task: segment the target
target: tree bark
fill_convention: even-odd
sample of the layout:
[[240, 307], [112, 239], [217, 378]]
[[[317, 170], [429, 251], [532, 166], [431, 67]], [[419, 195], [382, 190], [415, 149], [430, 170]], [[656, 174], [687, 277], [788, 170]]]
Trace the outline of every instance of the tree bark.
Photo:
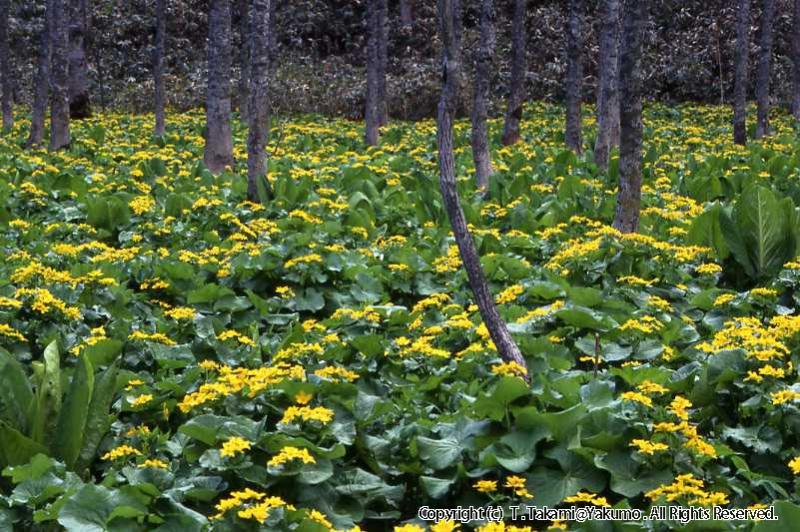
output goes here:
[[270, 64], [270, 34], [271, 30], [270, 17], [271, 13], [270, 0], [251, 0], [250, 17], [250, 79], [249, 94], [250, 98], [248, 119], [249, 127], [247, 146], [248, 150], [248, 200], [255, 202], [259, 201], [258, 180], [266, 180], [267, 168], [266, 154], [265, 150], [269, 134], [270, 111], [269, 90]]
[[91, 117], [90, 87], [88, 73], [88, 64], [86, 55], [87, 17], [87, 0], [70, 0], [69, 19], [69, 75], [68, 88], [70, 111], [70, 118], [75, 119], [82, 119]]
[[240, 70], [239, 87], [239, 107], [240, 117], [242, 121], [247, 120], [248, 116], [250, 73], [251, 66], [250, 59], [250, 38], [249, 26], [250, 20], [248, 12], [248, 6], [249, 0], [239, 0], [238, 5], [240, 20], [239, 30], [241, 43], [239, 51]]
[[367, 83], [365, 117], [365, 141], [367, 145], [378, 146], [380, 117], [379, 98], [380, 51], [379, 38], [379, 8], [378, 3], [382, 0], [367, 0], [367, 9], [366, 20], [368, 37], [366, 49], [367, 53]]
[[796, 120], [800, 120], [800, 0], [794, 0], [793, 7], [793, 27], [792, 40], [793, 78], [793, 89], [791, 106], [793, 115]]
[[438, 0], [438, 9], [441, 37], [443, 45], [443, 88], [438, 108], [437, 127], [437, 138], [439, 154], [440, 182], [444, 203], [467, 275], [480, 312], [491, 338], [503, 360], [517, 363], [527, 370], [526, 363], [497, 310], [481, 267], [479, 257], [467, 225], [457, 192], [456, 184], [453, 139], [453, 124], [459, 79], [461, 68], [461, 12], [459, 0]]
[[597, 94], [597, 135], [594, 151], [594, 162], [602, 168], [607, 169], [611, 148], [619, 145], [620, 123], [620, 117], [618, 85], [619, 39], [619, 20], [620, 0], [601, 0], [602, 6], [598, 64], [599, 74], [599, 86]]
[[68, 64], [68, 51], [69, 47], [68, 34], [68, 23], [65, 0], [52, 0], [51, 53], [51, 113], [50, 136], [50, 150], [58, 150], [70, 145], [70, 111], [68, 85], [69, 81]]
[[747, 144], [746, 117], [748, 71], [750, 12], [750, 0], [739, 0], [736, 27], [735, 85], [734, 90], [733, 137], [735, 143], [742, 145]]
[[387, 0], [378, 0], [379, 7], [378, 22], [379, 35], [378, 50], [379, 65], [378, 80], [378, 110], [379, 126], [385, 126], [389, 121], [386, 88], [386, 80], [388, 64], [388, 9]]
[[623, 34], [621, 46], [620, 71], [620, 101], [625, 103], [620, 112], [620, 132], [619, 189], [614, 227], [623, 232], [636, 232], [638, 229], [641, 199], [642, 165], [642, 137], [643, 133], [642, 114], [642, 95], [641, 52], [644, 26], [646, 21], [649, 7], [649, 0], [626, 0], [623, 10], [624, 15]]
[[47, 0], [40, 38], [40, 46], [35, 83], [34, 100], [32, 106], [31, 128], [27, 144], [27, 148], [37, 148], [41, 146], [44, 138], [45, 124], [45, 118], [47, 107], [47, 101], [49, 93], [49, 85], [50, 57], [51, 53], [50, 46], [50, 34], [52, 30], [52, 0]]
[[156, 27], [153, 70], [154, 74], [155, 100], [155, 135], [160, 137], [165, 134], [165, 97], [163, 73], [164, 69], [165, 39], [165, 4], [166, 0], [156, 0]]
[[502, 145], [512, 145], [520, 140], [520, 125], [525, 97], [526, 59], [525, 34], [526, 0], [515, 0], [512, 24], [512, 42], [511, 51], [512, 55], [510, 89], [507, 112], [505, 118]]
[[401, 25], [405, 27], [411, 27], [413, 24], [413, 7], [412, 0], [399, 0], [399, 6]]
[[473, 106], [471, 117], [471, 143], [475, 168], [476, 186], [481, 189], [488, 187], [490, 177], [493, 172], [489, 144], [487, 125], [488, 109], [487, 109], [490, 87], [491, 70], [495, 44], [494, 11], [493, 0], [480, 0], [479, 39], [475, 54], [475, 80]]
[[581, 56], [582, 50], [582, 43], [581, 20], [583, 9], [583, 0], [568, 0], [567, 5], [568, 12], [567, 19], [567, 62], [566, 85], [566, 123], [565, 140], [567, 147], [579, 154], [582, 149], [581, 112], [582, 66]]
[[759, 59], [756, 78], [757, 120], [755, 138], [761, 138], [769, 133], [770, 83], [770, 66], [772, 53], [774, 12], [775, 8], [774, 0], [762, 0], [761, 29], [759, 52]]
[[2, 77], [2, 129], [7, 132], [13, 128], [13, 79], [9, 41], [8, 29], [10, 5], [9, 0], [0, 0], [0, 74]]
[[210, 0], [208, 52], [208, 73], [206, 107], [206, 138], [204, 154], [204, 163], [212, 173], [218, 174], [228, 166], [233, 166], [234, 162], [230, 121], [231, 107], [231, 89], [230, 85], [231, 59], [230, 37], [231, 31], [231, 13], [229, 0]]

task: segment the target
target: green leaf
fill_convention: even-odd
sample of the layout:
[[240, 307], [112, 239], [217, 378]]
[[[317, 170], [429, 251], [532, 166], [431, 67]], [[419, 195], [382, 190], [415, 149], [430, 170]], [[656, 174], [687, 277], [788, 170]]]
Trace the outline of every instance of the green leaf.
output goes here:
[[86, 420], [84, 433], [85, 437], [79, 455], [79, 459], [75, 468], [80, 471], [90, 465], [94, 459], [101, 441], [110, 428], [113, 418], [110, 414], [110, 408], [117, 390], [116, 385], [120, 363], [116, 362], [99, 375], [96, 380]]
[[0, 348], [0, 419], [9, 423], [23, 433], [27, 433], [29, 429], [28, 413], [34, 400], [34, 395], [27, 377], [21, 365], [14, 356]]
[[62, 395], [61, 384], [60, 355], [58, 349], [57, 342], [53, 341], [46, 348], [43, 355], [43, 368], [39, 377], [39, 382], [36, 399], [36, 404], [31, 433], [32, 438], [40, 443], [45, 443], [55, 431], [58, 418], [61, 408]]
[[449, 492], [450, 488], [454, 483], [454, 479], [444, 479], [427, 476], [420, 476], [420, 484], [425, 492], [432, 498], [436, 499], [444, 496]]
[[83, 353], [79, 358], [59, 416], [58, 426], [54, 441], [53, 451], [65, 464], [70, 469], [74, 466], [81, 452], [89, 409], [94, 387], [94, 375], [91, 363]]
[[764, 520], [756, 523], [752, 532], [794, 532], [800, 520], [800, 506], [788, 501], [783, 500], [773, 502], [775, 509], [777, 520], [771, 521]]
[[439, 440], [432, 439], [422, 436], [418, 436], [416, 441], [419, 451], [420, 457], [424, 462], [435, 470], [443, 469], [453, 464], [460, 456], [463, 448], [459, 442], [453, 438], [446, 438]]
[[3, 466], [13, 466], [28, 463], [32, 457], [38, 454], [49, 454], [49, 450], [41, 444], [26, 436], [5, 422], [0, 421], [0, 460]]
[[116, 516], [130, 518], [142, 516], [147, 514], [147, 508], [136, 498], [120, 490], [110, 490], [100, 485], [86, 484], [70, 497], [59, 512], [58, 521], [67, 531], [82, 532], [104, 532], [116, 529], [108, 523]]

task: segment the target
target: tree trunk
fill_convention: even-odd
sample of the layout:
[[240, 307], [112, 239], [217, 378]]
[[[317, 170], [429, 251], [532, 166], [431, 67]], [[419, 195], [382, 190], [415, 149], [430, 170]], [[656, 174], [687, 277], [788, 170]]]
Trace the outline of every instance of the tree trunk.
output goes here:
[[382, 0], [367, 0], [367, 12], [366, 16], [367, 30], [367, 83], [365, 117], [365, 143], [371, 146], [377, 146], [379, 138], [380, 109], [379, 104], [380, 47], [379, 42], [379, 8], [378, 3]]
[[597, 93], [597, 136], [594, 151], [594, 159], [596, 164], [602, 168], [607, 168], [611, 149], [619, 144], [620, 117], [618, 87], [619, 37], [619, 20], [620, 0], [602, 0], [601, 27], [598, 64], [599, 74], [599, 85]]
[[388, 9], [387, 0], [379, 0], [379, 16], [378, 25], [379, 33], [378, 54], [379, 62], [378, 85], [378, 111], [379, 125], [383, 126], [389, 123], [386, 88], [386, 79], [388, 63]]
[[582, 149], [581, 116], [582, 63], [581, 59], [582, 47], [581, 20], [583, 9], [583, 0], [568, 0], [567, 32], [567, 62], [566, 85], [566, 123], [565, 140], [567, 147], [579, 154]]
[[512, 55], [510, 89], [507, 112], [505, 118], [502, 145], [512, 145], [520, 140], [520, 125], [525, 97], [526, 59], [525, 36], [526, 0], [515, 0], [512, 24], [512, 40], [511, 51]]
[[412, 0], [399, 0], [399, 6], [401, 25], [405, 27], [411, 27], [413, 24], [413, 9]]
[[68, 24], [66, 0], [52, 0], [51, 53], [51, 73], [50, 77], [51, 87], [51, 115], [50, 138], [50, 150], [58, 150], [70, 145], [70, 111], [68, 85], [69, 81], [68, 64], [68, 51], [69, 47], [68, 34]]
[[793, 89], [791, 106], [793, 115], [796, 120], [800, 120], [800, 0], [794, 0], [793, 7], [793, 22], [792, 45], [793, 73]]
[[488, 103], [491, 71], [495, 42], [494, 13], [493, 0], [480, 0], [480, 36], [475, 55], [475, 80], [473, 106], [471, 117], [472, 128], [471, 135], [471, 141], [475, 171], [476, 183], [478, 188], [485, 189], [489, 183], [489, 178], [493, 171], [492, 167], [487, 127]]
[[49, 92], [50, 50], [50, 34], [52, 30], [52, 0], [47, 0], [40, 38], [40, 48], [35, 82], [34, 102], [33, 100], [30, 134], [26, 145], [30, 148], [37, 148], [42, 145], [44, 137], [46, 109]]
[[479, 257], [467, 225], [457, 192], [455, 170], [453, 139], [453, 123], [461, 66], [460, 48], [461, 44], [461, 12], [459, 0], [438, 0], [438, 8], [441, 36], [443, 47], [443, 88], [438, 108], [437, 137], [439, 154], [440, 182], [444, 203], [470, 284], [482, 317], [501, 358], [508, 362], [516, 362], [527, 370], [526, 363], [497, 310], [481, 267]]
[[774, 0], [762, 0], [761, 29], [759, 52], [759, 59], [756, 78], [757, 120], [755, 138], [761, 138], [769, 133], [770, 81], [770, 67], [772, 51], [774, 11], [775, 9]]
[[70, 115], [71, 119], [82, 119], [91, 117], [90, 89], [88, 73], [88, 66], [85, 42], [87, 34], [87, 0], [70, 0], [69, 19], [69, 75], [68, 88]]
[[230, 37], [231, 31], [231, 13], [229, 0], [210, 0], [208, 51], [208, 73], [206, 107], [206, 138], [204, 156], [204, 163], [212, 173], [217, 174], [227, 167], [234, 165], [230, 119], [231, 109], [231, 89], [230, 85], [231, 59]]
[[239, 0], [238, 5], [240, 20], [239, 30], [241, 43], [239, 51], [240, 70], [239, 87], [239, 107], [240, 117], [242, 121], [247, 120], [248, 116], [249, 95], [248, 94], [251, 63], [249, 55], [250, 39], [248, 28], [249, 24], [248, 6], [249, 0]]
[[160, 137], [164, 136], [165, 130], [165, 96], [163, 75], [164, 67], [165, 41], [165, 0], [156, 0], [156, 28], [153, 73], [154, 71], [155, 103], [155, 135]]
[[250, 79], [249, 94], [250, 98], [248, 119], [249, 127], [247, 146], [248, 152], [248, 200], [255, 202], [259, 201], [258, 180], [266, 180], [267, 168], [266, 154], [265, 150], [269, 134], [270, 109], [269, 92], [270, 62], [270, 17], [271, 13], [270, 0], [251, 0], [250, 17]]
[[750, 12], [750, 0], [739, 0], [736, 27], [735, 85], [734, 90], [733, 135], [735, 143], [742, 145], [747, 144], [746, 116], [748, 73]]
[[2, 129], [7, 132], [13, 128], [13, 76], [12, 72], [8, 30], [10, 5], [9, 0], [0, 0], [0, 74], [2, 77]]
[[642, 167], [642, 137], [643, 133], [642, 114], [642, 95], [641, 52], [644, 26], [648, 15], [649, 0], [626, 0], [623, 10], [624, 18], [619, 78], [620, 90], [620, 101], [625, 103], [620, 112], [620, 130], [619, 189], [614, 227], [623, 232], [634, 232], [638, 231], [641, 197]]

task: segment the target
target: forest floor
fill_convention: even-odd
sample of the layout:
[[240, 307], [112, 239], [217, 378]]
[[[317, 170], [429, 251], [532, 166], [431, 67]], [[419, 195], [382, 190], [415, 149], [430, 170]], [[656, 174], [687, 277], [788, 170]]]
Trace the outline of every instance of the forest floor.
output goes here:
[[[753, 508], [773, 504], [783, 521], [757, 524], [762, 530], [800, 520], [798, 333], [797, 213], [800, 144], [790, 116], [775, 114], [773, 136], [744, 148], [732, 145], [729, 108], [649, 106], [645, 112], [645, 156], [640, 233], [624, 235], [611, 228], [616, 198], [616, 158], [608, 173], [563, 148], [563, 110], [557, 106], [530, 104], [523, 120], [523, 143], [500, 148], [501, 120], [490, 122], [496, 173], [485, 197], [475, 193], [467, 121], [455, 125], [461, 199], [500, 310], [530, 366], [530, 387], [520, 377], [520, 368], [500, 361], [476, 310], [440, 200], [434, 122], [394, 123], [385, 128], [379, 149], [364, 148], [362, 123], [308, 116], [274, 121], [269, 167], [274, 196], [264, 205], [246, 202], [246, 127], [234, 123], [237, 167], [216, 177], [202, 168], [204, 116], [199, 112], [169, 116], [166, 138], [151, 138], [152, 117], [108, 114], [73, 124], [71, 149], [56, 153], [23, 150], [28, 125], [23, 118], [0, 142], [0, 461], [0, 528], [44, 529], [56, 521], [68, 530], [250, 530], [258, 524], [270, 530], [455, 530], [454, 523], [425, 523], [416, 518], [420, 506], [609, 506], [644, 510], [662, 504]], [[462, 528], [488, 531], [536, 529], [611, 530], [591, 523], [510, 522], [506, 525], [474, 522]], [[678, 528], [678, 522], [633, 521], [624, 530]], [[719, 522], [716, 529], [750, 530], [753, 522]], [[594, 122], [586, 109], [585, 137], [592, 139]]]

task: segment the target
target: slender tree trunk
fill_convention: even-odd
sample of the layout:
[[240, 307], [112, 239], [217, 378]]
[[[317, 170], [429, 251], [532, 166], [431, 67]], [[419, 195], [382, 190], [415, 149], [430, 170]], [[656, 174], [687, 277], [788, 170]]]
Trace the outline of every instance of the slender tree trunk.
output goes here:
[[479, 257], [467, 225], [457, 192], [455, 172], [453, 141], [453, 123], [461, 66], [461, 12], [459, 0], [438, 0], [438, 8], [441, 38], [443, 45], [443, 88], [438, 108], [437, 137], [439, 154], [440, 182], [444, 203], [470, 284], [482, 317], [501, 358], [508, 362], [516, 362], [527, 370], [526, 363], [497, 310], [481, 267]]
[[618, 83], [619, 41], [619, 18], [620, 0], [602, 0], [601, 27], [598, 64], [599, 74], [599, 87], [597, 93], [597, 135], [594, 152], [595, 163], [602, 168], [607, 168], [612, 146], [619, 145], [619, 106]]
[[86, 54], [87, 20], [87, 0], [69, 0], [70, 5], [69, 14], [69, 75], [68, 88], [70, 111], [70, 118], [75, 119], [81, 119], [91, 117], [90, 87], [88, 73], [88, 64]]
[[793, 85], [792, 100], [791, 104], [792, 108], [792, 114], [796, 120], [800, 120], [800, 0], [794, 0], [793, 7], [793, 22], [792, 45], [793, 73]]
[[2, 129], [7, 132], [13, 128], [13, 79], [8, 31], [9, 15], [10, 5], [8, 0], [0, 0], [0, 76], [2, 76]]
[[512, 44], [511, 51], [512, 55], [510, 89], [507, 112], [505, 118], [502, 145], [512, 145], [520, 140], [520, 125], [525, 97], [525, 81], [527, 68], [526, 59], [525, 34], [526, 0], [514, 0], [514, 10], [512, 22]]
[[471, 135], [471, 142], [476, 175], [476, 183], [478, 188], [485, 189], [489, 183], [489, 178], [493, 172], [489, 144], [487, 125], [488, 108], [487, 108], [490, 89], [490, 77], [495, 44], [494, 11], [493, 0], [480, 0], [480, 36], [475, 55], [475, 80], [473, 106], [471, 117], [472, 128]]
[[270, 110], [269, 92], [270, 62], [270, 36], [271, 28], [270, 17], [271, 13], [270, 0], [251, 0], [250, 19], [250, 82], [249, 93], [250, 99], [248, 120], [249, 128], [247, 145], [248, 151], [248, 199], [254, 202], [259, 201], [258, 180], [265, 180], [264, 184], [266, 189], [267, 160], [265, 150], [269, 134]]
[[412, 0], [400, 0], [399, 3], [400, 18], [402, 26], [407, 27], [411, 27], [413, 24], [413, 9]]
[[386, 80], [388, 64], [388, 9], [387, 0], [379, 0], [379, 18], [378, 22], [379, 36], [379, 45], [378, 49], [379, 59], [378, 88], [378, 103], [379, 125], [382, 126], [388, 124], [389, 120], [388, 112], [386, 88]]
[[13, 114], [13, 79], [11, 55], [9, 40], [9, 18], [10, 4], [9, 0], [0, 0], [0, 76], [2, 76], [2, 127], [3, 131], [8, 132], [13, 128], [14, 121]]
[[35, 81], [34, 100], [32, 106], [32, 113], [30, 134], [27, 143], [28, 148], [37, 148], [41, 146], [44, 138], [46, 109], [50, 82], [49, 78], [50, 64], [50, 34], [52, 30], [52, 0], [47, 0], [40, 38], [40, 48]]
[[367, 0], [367, 12], [366, 16], [368, 37], [367, 42], [367, 84], [365, 118], [365, 143], [371, 146], [377, 146], [379, 139], [380, 109], [379, 104], [380, 77], [379, 22], [379, 8], [378, 3], [382, 0]]
[[165, 4], [166, 0], [156, 0], [156, 28], [153, 72], [154, 70], [155, 102], [155, 135], [160, 137], [165, 134], [165, 97], [163, 73], [164, 69], [165, 39]]
[[208, 52], [208, 73], [206, 107], [206, 138], [204, 156], [204, 163], [212, 173], [217, 174], [227, 167], [234, 165], [230, 119], [231, 111], [231, 90], [230, 86], [231, 58], [230, 36], [231, 30], [230, 0], [210, 0]]
[[769, 133], [770, 81], [770, 67], [772, 52], [774, 15], [775, 7], [774, 0], [763, 0], [762, 7], [760, 44], [759, 49], [759, 59], [756, 76], [757, 120], [755, 138], [761, 138]]
[[70, 145], [70, 111], [68, 85], [69, 81], [68, 64], [68, 51], [69, 47], [68, 34], [68, 25], [66, 0], [52, 0], [52, 32], [50, 37], [51, 47], [51, 114], [50, 137], [50, 150], [58, 150]]
[[581, 19], [583, 11], [583, 0], [568, 0], [567, 5], [568, 12], [567, 21], [567, 63], [566, 86], [566, 122], [565, 141], [567, 146], [578, 154], [582, 149], [581, 115], [582, 69], [581, 55], [582, 51], [582, 42]]
[[641, 199], [642, 163], [642, 137], [643, 133], [642, 114], [642, 95], [641, 52], [644, 26], [648, 15], [649, 0], [625, 0], [623, 34], [621, 46], [620, 77], [620, 101], [625, 102], [620, 111], [621, 135], [619, 169], [619, 189], [614, 227], [623, 232], [636, 232], [638, 229]]
[[735, 143], [742, 145], [747, 144], [746, 119], [747, 92], [748, 78], [748, 69], [750, 14], [750, 0], [739, 0], [738, 5], [736, 28], [735, 86], [734, 91], [733, 136]]
[[239, 51], [240, 70], [239, 87], [239, 105], [240, 117], [242, 121], [247, 120], [248, 114], [249, 97], [248, 93], [249, 87], [250, 70], [251, 66], [249, 54], [250, 40], [248, 7], [249, 0], [238, 0], [238, 6], [240, 17], [240, 23], [239, 28], [241, 44]]

